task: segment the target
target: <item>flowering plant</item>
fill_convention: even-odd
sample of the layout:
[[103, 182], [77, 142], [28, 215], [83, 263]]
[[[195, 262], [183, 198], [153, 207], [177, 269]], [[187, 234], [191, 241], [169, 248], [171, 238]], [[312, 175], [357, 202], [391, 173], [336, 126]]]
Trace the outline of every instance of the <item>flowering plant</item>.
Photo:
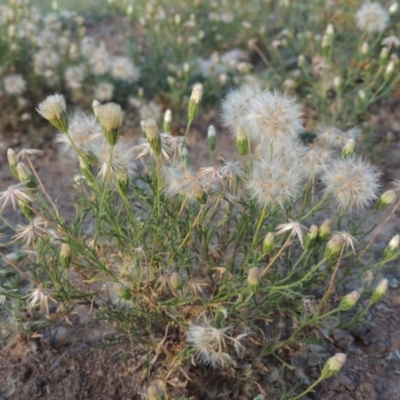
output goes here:
[[[374, 290], [373, 273], [399, 256], [399, 240], [396, 236], [376, 260], [369, 251], [378, 234], [400, 204], [393, 189], [379, 196], [379, 174], [374, 166], [354, 153], [355, 130], [329, 129], [311, 145], [304, 145], [299, 138], [303, 130], [302, 111], [295, 99], [277, 91], [262, 90], [259, 86], [243, 86], [230, 92], [222, 104], [222, 120], [235, 136], [239, 154], [235, 161], [211, 158], [211, 166], [195, 170], [186, 145], [190, 142], [190, 126], [199, 109], [203, 91], [201, 85], [195, 85], [188, 107], [188, 125], [185, 136], [175, 137], [169, 132], [160, 133], [154, 120], [144, 121], [143, 128], [146, 138], [137, 146], [129, 145], [121, 135], [122, 113], [119, 104], [94, 102], [94, 114], [69, 115], [63, 95], [51, 95], [38, 106], [38, 112], [59, 130], [57, 139], [66, 151], [76, 157], [80, 172], [71, 183], [76, 214], [65, 214], [48, 194], [30, 159], [30, 149], [17, 154], [10, 148], [8, 152], [9, 167], [19, 182], [0, 194], [0, 209], [3, 215], [8, 204], [21, 210], [28, 223], [15, 228], [2, 216], [12, 237], [3, 246], [18, 248], [12, 252], [1, 251], [3, 301], [11, 309], [26, 307], [36, 317], [24, 323], [24, 328], [31, 331], [56, 318], [68, 318], [78, 305], [87, 304], [92, 317], [118, 326], [119, 334], [107, 343], [118, 343], [128, 338], [146, 345], [152, 360], [142, 366], [157, 381], [148, 385], [148, 396], [166, 397], [174, 378], [189, 382], [192, 389], [205, 396], [210, 387], [201, 388], [192, 378], [201, 370], [203, 378], [223, 372], [227, 399], [237, 392], [247, 396], [267, 393], [268, 374], [264, 373], [272, 364], [290, 368], [294, 357], [305, 357], [312, 341], [330, 333], [331, 329], [361, 322], [370, 307], [382, 298], [388, 283], [382, 280]], [[285, 388], [285, 398], [299, 399], [320, 381], [338, 372], [346, 358], [341, 353], [328, 361], [319, 379], [299, 394], [299, 387]], [[375, 229], [375, 234], [364, 243], [365, 233], [375, 214], [387, 211], [387, 216]], [[218, 139], [213, 127], [209, 136], [212, 156]], [[347, 294], [346, 284], [353, 281], [354, 291]], [[361, 263], [368, 253], [371, 260], [365, 268]], [[171, 115], [168, 111], [164, 126], [170, 126]], [[352, 221], [353, 212], [357, 212], [360, 220]], [[175, 387], [181, 397], [187, 392]]]

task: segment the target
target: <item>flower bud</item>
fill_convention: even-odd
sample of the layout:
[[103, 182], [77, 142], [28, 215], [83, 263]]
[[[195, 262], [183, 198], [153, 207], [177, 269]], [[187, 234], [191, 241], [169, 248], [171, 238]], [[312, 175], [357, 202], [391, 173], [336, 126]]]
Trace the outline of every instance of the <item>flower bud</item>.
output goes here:
[[122, 111], [120, 105], [115, 103], [108, 103], [98, 107], [98, 112], [97, 117], [100, 124], [105, 137], [107, 141], [110, 146], [114, 146], [118, 142], [120, 135], [120, 131], [122, 123]]
[[252, 267], [249, 271], [248, 273], [247, 282], [250, 289], [253, 293], [257, 292], [258, 289], [260, 284], [260, 272], [258, 268], [256, 267]]
[[360, 51], [361, 55], [367, 55], [368, 53], [369, 47], [368, 42], [363, 42], [361, 46]]
[[364, 101], [366, 97], [366, 94], [364, 90], [363, 89], [359, 89], [361, 90], [358, 90], [358, 96], [362, 102], [363, 101]]
[[170, 109], [167, 109], [164, 114], [163, 127], [163, 131], [166, 132], [170, 132], [171, 130], [172, 117], [172, 113]]
[[60, 262], [62, 267], [66, 269], [69, 267], [72, 259], [72, 250], [69, 244], [65, 243], [64, 242], [61, 246], [60, 257]]
[[19, 162], [16, 167], [18, 178], [21, 182], [25, 182], [25, 187], [32, 189], [37, 189], [37, 183], [35, 178], [29, 168], [25, 163]]
[[393, 257], [398, 251], [399, 246], [400, 242], [400, 235], [395, 235], [390, 241], [384, 252], [383, 259], [383, 260], [387, 260]]
[[15, 176], [18, 180], [19, 178], [16, 167], [17, 165], [16, 157], [15, 153], [13, 149], [9, 148], [7, 151], [7, 154], [8, 162], [10, 170], [14, 176], [14, 178]]
[[332, 226], [332, 222], [330, 219], [326, 219], [320, 227], [319, 230], [318, 234], [320, 239], [323, 240], [324, 240], [328, 239], [331, 235]]
[[387, 66], [385, 72], [385, 77], [386, 79], [390, 79], [393, 73], [394, 69], [394, 62], [392, 61], [390, 61]]
[[273, 250], [274, 242], [274, 235], [272, 232], [268, 232], [264, 239], [263, 244], [263, 253], [265, 254], [269, 254]]
[[79, 157], [80, 170], [83, 176], [92, 184], [94, 183], [95, 179], [89, 165], [88, 164], [82, 157]]
[[327, 26], [326, 30], [326, 34], [329, 39], [332, 40], [334, 35], [334, 28], [332, 24], [330, 22]]
[[344, 159], [352, 155], [353, 155], [356, 143], [354, 139], [353, 138], [349, 138], [351, 139], [348, 139], [344, 146], [342, 150], [342, 158]]
[[55, 94], [48, 97], [38, 105], [37, 112], [43, 117], [48, 120], [51, 124], [65, 134], [68, 130], [68, 118], [66, 110], [66, 103], [63, 95]]
[[371, 303], [375, 304], [376, 303], [380, 301], [382, 299], [386, 292], [388, 287], [388, 280], [386, 279], [381, 279], [375, 289], [371, 297]]
[[198, 112], [203, 92], [203, 86], [199, 83], [198, 83], [194, 85], [189, 101], [188, 108], [188, 115], [189, 121], [193, 121]]
[[32, 220], [34, 216], [34, 214], [31, 207], [31, 202], [23, 202], [19, 200], [18, 201], [19, 207], [22, 213], [27, 219]]
[[319, 229], [317, 225], [313, 225], [310, 227], [310, 231], [306, 234], [305, 239], [305, 246], [306, 250], [310, 250], [314, 246], [316, 242], [318, 237]]
[[375, 209], [378, 210], [379, 210], [390, 204], [394, 203], [395, 202], [397, 198], [396, 194], [394, 190], [388, 190], [382, 194], [378, 200], [375, 205]]
[[332, 357], [327, 360], [325, 364], [321, 373], [321, 376], [325, 379], [327, 379], [335, 375], [340, 371], [344, 364], [346, 360], [346, 355], [343, 353], [337, 353]]
[[304, 68], [306, 64], [305, 56], [302, 54], [301, 53], [298, 57], [298, 59], [297, 63], [300, 68]]
[[217, 141], [216, 131], [214, 125], [210, 125], [207, 132], [207, 139], [210, 150], [213, 151], [215, 150]]
[[389, 57], [389, 48], [387, 47], [383, 47], [380, 53], [380, 59], [379, 57], [380, 63], [381, 64], [385, 64], [387, 61]]
[[93, 112], [97, 120], [98, 116], [98, 110], [101, 105], [101, 103], [97, 100], [95, 100], [97, 99], [93, 100], [92, 105]]
[[249, 145], [249, 141], [248, 137], [243, 128], [239, 127], [237, 130], [236, 135], [236, 143], [240, 156], [245, 156], [249, 154], [250, 150]]
[[180, 288], [182, 285], [182, 281], [180, 275], [176, 272], [174, 272], [170, 275], [169, 280], [169, 284], [171, 287], [171, 288], [175, 290], [176, 289]]
[[322, 41], [321, 45], [323, 52], [324, 55], [326, 56], [328, 53], [331, 44], [329, 39], [327, 35], [325, 35], [322, 37]]
[[358, 291], [354, 290], [353, 292], [344, 296], [340, 303], [339, 307], [341, 311], [347, 311], [354, 307], [358, 301], [360, 297], [360, 293]]
[[118, 187], [119, 190], [124, 194], [126, 194], [129, 186], [129, 178], [128, 173], [124, 170], [121, 169], [121, 170], [116, 171], [114, 177], [115, 175], [115, 182]]
[[335, 261], [338, 257], [341, 251], [344, 244], [344, 239], [341, 235], [335, 234], [328, 242], [325, 249], [324, 258], [330, 261]]
[[150, 146], [154, 153], [157, 157], [161, 156], [161, 152], [162, 148], [161, 139], [156, 122], [156, 121], [152, 119], [147, 119], [149, 120], [144, 121], [143, 126], [144, 132], [145, 130], [146, 137]]
[[193, 188], [193, 192], [194, 196], [199, 203], [203, 205], [206, 204], [207, 200], [207, 195], [200, 185]]
[[395, 14], [397, 12], [398, 8], [398, 4], [399, 3], [395, 2], [389, 7], [389, 13], [391, 14]]
[[333, 80], [333, 84], [336, 89], [340, 89], [342, 82], [342, 80], [340, 76], [335, 76]]

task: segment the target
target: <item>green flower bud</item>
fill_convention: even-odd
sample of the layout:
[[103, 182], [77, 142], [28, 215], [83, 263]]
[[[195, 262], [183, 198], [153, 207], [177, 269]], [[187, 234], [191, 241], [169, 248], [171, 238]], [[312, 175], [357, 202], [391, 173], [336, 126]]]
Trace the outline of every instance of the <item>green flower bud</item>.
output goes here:
[[88, 164], [82, 157], [79, 157], [80, 170], [83, 176], [87, 179], [90, 184], [93, 184], [95, 181], [95, 179], [89, 165]]
[[334, 261], [338, 258], [344, 244], [344, 239], [341, 235], [335, 234], [328, 242], [325, 249], [324, 258], [330, 261]]
[[108, 103], [98, 107], [98, 112], [97, 117], [100, 124], [105, 137], [110, 146], [114, 146], [118, 142], [120, 135], [120, 131], [122, 123], [122, 111], [120, 105], [115, 103]]
[[17, 165], [16, 157], [15, 153], [13, 149], [9, 148], [7, 151], [8, 165], [9, 163], [10, 170], [14, 176], [15, 177], [18, 179], [19, 179], [16, 167]]
[[178, 289], [182, 287], [182, 280], [180, 276], [177, 272], [173, 272], [170, 276], [169, 279], [169, 283], [172, 289]]
[[32, 192], [35, 192], [37, 188], [37, 183], [35, 178], [29, 168], [25, 163], [19, 162], [16, 167], [18, 177], [20, 181], [21, 182], [25, 182], [25, 187], [32, 189]]
[[143, 126], [144, 132], [145, 130], [146, 137], [151, 148], [156, 156], [159, 157], [161, 156], [162, 148], [161, 138], [158, 129], [157, 125], [155, 120], [151, 119], [147, 119], [149, 120], [144, 121]]
[[310, 227], [310, 231], [306, 234], [305, 239], [305, 246], [306, 250], [309, 250], [314, 247], [315, 244], [318, 238], [319, 229], [317, 225], [313, 225]]
[[99, 108], [101, 105], [101, 103], [97, 100], [93, 100], [92, 105], [93, 112], [97, 120], [98, 120], [98, 112]]
[[387, 279], [383, 279], [379, 281], [371, 297], [371, 298], [370, 302], [374, 304], [378, 302], [382, 299], [386, 292], [388, 287], [388, 281]]
[[217, 141], [216, 131], [214, 126], [212, 125], [210, 125], [207, 132], [207, 139], [209, 147], [211, 151], [214, 151], [216, 147]]
[[198, 112], [203, 92], [203, 86], [199, 83], [198, 83], [194, 85], [189, 101], [188, 108], [188, 115], [189, 121], [193, 121]]
[[388, 61], [389, 55], [389, 48], [385, 47], [383, 47], [381, 51], [379, 60], [381, 65], [386, 63]]
[[390, 204], [394, 203], [395, 202], [397, 198], [396, 194], [394, 190], [388, 190], [382, 194], [378, 200], [375, 205], [375, 209], [378, 210], [379, 210]]
[[274, 242], [274, 234], [271, 232], [269, 232], [265, 237], [263, 243], [263, 253], [265, 254], [269, 254], [273, 250]]
[[163, 127], [163, 131], [166, 132], [170, 132], [171, 130], [172, 117], [172, 113], [170, 109], [167, 109], [164, 114]]
[[258, 289], [260, 284], [260, 272], [258, 268], [256, 267], [252, 267], [249, 271], [248, 273], [247, 282], [250, 289], [253, 293], [257, 292]]
[[22, 213], [27, 219], [32, 220], [34, 216], [34, 214], [31, 207], [31, 203], [30, 202], [26, 202], [18, 201], [19, 206]]
[[120, 170], [115, 173], [115, 180], [116, 184], [121, 192], [124, 194], [126, 194], [128, 189], [129, 183], [129, 177], [126, 171], [122, 170]]
[[347, 311], [354, 307], [358, 301], [360, 297], [360, 293], [356, 290], [343, 297], [339, 306], [340, 310], [343, 311]]
[[400, 235], [395, 235], [390, 241], [384, 252], [383, 259], [383, 260], [387, 260], [391, 258], [398, 252], [400, 241]]
[[196, 199], [199, 203], [203, 205], [206, 204], [207, 200], [207, 195], [203, 189], [199, 186], [197, 188], [197, 186], [193, 188], [193, 193]]
[[337, 374], [342, 368], [346, 360], [346, 355], [343, 353], [337, 353], [332, 357], [327, 360], [325, 364], [321, 373], [321, 376], [325, 379], [327, 379]]
[[350, 138], [345, 144], [342, 150], [342, 157], [343, 159], [353, 155], [356, 143], [354, 139]]
[[236, 143], [238, 151], [240, 155], [241, 156], [245, 156], [249, 154], [250, 150], [249, 141], [248, 137], [243, 128], [239, 127], [237, 130], [236, 135]]
[[326, 219], [328, 220], [325, 220], [321, 226], [320, 226], [318, 234], [320, 239], [322, 240], [326, 240], [327, 239], [331, 236], [332, 225], [332, 221], [330, 219]]
[[72, 259], [72, 250], [69, 244], [65, 243], [63, 243], [61, 247], [60, 256], [60, 262], [62, 267], [66, 269], [69, 267]]

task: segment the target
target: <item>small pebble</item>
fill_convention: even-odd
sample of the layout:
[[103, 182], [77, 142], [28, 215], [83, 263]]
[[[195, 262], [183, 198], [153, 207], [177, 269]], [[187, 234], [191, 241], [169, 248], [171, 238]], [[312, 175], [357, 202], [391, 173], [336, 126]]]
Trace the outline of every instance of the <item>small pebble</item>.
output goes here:
[[399, 286], [399, 280], [395, 278], [391, 278], [393, 279], [390, 279], [389, 283], [389, 287], [392, 289], [397, 289]]

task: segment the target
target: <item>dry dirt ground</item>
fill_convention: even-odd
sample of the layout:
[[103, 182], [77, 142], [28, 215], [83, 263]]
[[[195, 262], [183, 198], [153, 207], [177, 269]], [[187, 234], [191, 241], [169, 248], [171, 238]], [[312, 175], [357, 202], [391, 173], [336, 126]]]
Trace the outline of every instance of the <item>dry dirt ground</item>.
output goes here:
[[[41, 399], [46, 400], [122, 400], [145, 399], [144, 364], [147, 355], [143, 348], [130, 344], [121, 345], [99, 350], [100, 346], [116, 333], [112, 328], [84, 323], [85, 318], [71, 317], [72, 326], [60, 323], [37, 334], [35, 338], [28, 339], [17, 333], [0, 352], [0, 399], [25, 400]], [[382, 273], [390, 282], [390, 288], [383, 301], [372, 310], [367, 322], [357, 329], [350, 331], [336, 331], [333, 338], [327, 341], [328, 357], [336, 352], [345, 352], [348, 358], [342, 372], [337, 376], [322, 383], [315, 392], [304, 398], [316, 400], [400, 400], [400, 269], [396, 264]], [[19, 130], [11, 125], [3, 125], [0, 138], [0, 190], [4, 190], [14, 181], [8, 169], [5, 154], [8, 146], [18, 150], [34, 142], [34, 147], [43, 149], [43, 154], [36, 157], [35, 163], [38, 172], [53, 198], [57, 198], [67, 214], [69, 209], [68, 192], [71, 178], [76, 171], [76, 166], [61, 157], [52, 142], [52, 131], [37, 129], [27, 137], [26, 130]], [[398, 99], [376, 109], [369, 122], [376, 137], [385, 138], [389, 132], [394, 140], [379, 158], [385, 182], [400, 178], [400, 114], [396, 112]], [[205, 143], [205, 132], [208, 121], [194, 127], [190, 151], [197, 165], [203, 165], [209, 157]], [[193, 389], [195, 385], [189, 382], [186, 388], [176, 389], [171, 381], [171, 400], [184, 395], [194, 400], [214, 398]], [[379, 246], [384, 247], [390, 238], [400, 231], [400, 211], [382, 233]], [[228, 158], [236, 150], [233, 141], [226, 135], [219, 138], [216, 153]], [[138, 137], [138, 132], [128, 126], [125, 130], [125, 135], [133, 140]], [[319, 365], [307, 370], [309, 379], [318, 378]], [[294, 379], [294, 373], [288, 371], [280, 378], [287, 381]], [[280, 377], [271, 383], [279, 389]], [[242, 399], [251, 398], [242, 395]]]

